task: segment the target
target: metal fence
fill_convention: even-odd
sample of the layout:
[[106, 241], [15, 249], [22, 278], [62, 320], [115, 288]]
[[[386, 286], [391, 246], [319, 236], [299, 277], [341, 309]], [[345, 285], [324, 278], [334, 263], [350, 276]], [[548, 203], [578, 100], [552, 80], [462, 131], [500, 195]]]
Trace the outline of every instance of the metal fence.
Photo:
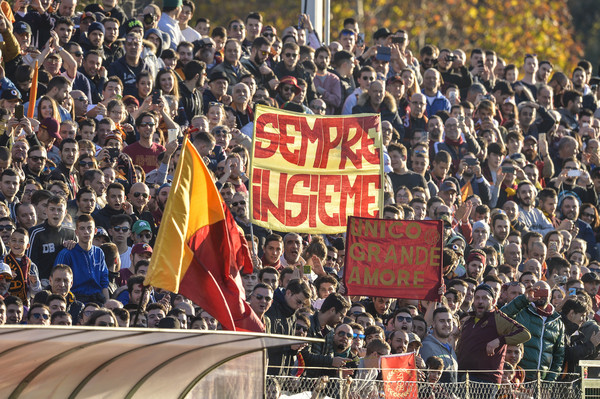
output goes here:
[[[469, 372], [465, 373], [465, 380], [457, 383], [437, 383], [433, 384], [421, 381], [415, 382], [396, 382], [401, 384], [399, 391], [403, 395], [395, 396], [390, 391], [386, 397], [386, 383], [393, 386], [394, 382], [384, 382], [377, 379], [377, 373], [367, 369], [355, 369], [350, 377], [350, 371], [342, 371], [346, 376], [312, 378], [288, 376], [267, 376], [267, 398], [312, 398], [367, 399], [402, 397], [404, 398], [449, 399], [582, 399], [581, 382], [581, 376], [577, 374], [568, 376], [570, 381], [547, 382], [540, 380], [516, 384], [500, 384], [476, 382], [469, 379]], [[589, 396], [595, 399], [600, 399], [600, 396]]]

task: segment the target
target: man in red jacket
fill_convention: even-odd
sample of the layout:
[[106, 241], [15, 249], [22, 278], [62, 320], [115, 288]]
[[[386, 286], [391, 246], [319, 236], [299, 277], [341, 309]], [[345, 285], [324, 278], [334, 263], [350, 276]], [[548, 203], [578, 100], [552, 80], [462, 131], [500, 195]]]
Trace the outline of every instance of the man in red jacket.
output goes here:
[[[494, 292], [488, 284], [481, 284], [476, 289], [474, 294], [473, 311], [463, 325], [457, 349], [457, 353], [459, 370], [470, 370], [469, 379], [474, 382], [494, 383], [498, 384], [501, 382], [506, 349], [506, 345], [516, 345], [528, 341], [531, 337], [529, 331], [524, 327], [504, 314], [495, 307]], [[482, 370], [480, 373], [475, 370]]]

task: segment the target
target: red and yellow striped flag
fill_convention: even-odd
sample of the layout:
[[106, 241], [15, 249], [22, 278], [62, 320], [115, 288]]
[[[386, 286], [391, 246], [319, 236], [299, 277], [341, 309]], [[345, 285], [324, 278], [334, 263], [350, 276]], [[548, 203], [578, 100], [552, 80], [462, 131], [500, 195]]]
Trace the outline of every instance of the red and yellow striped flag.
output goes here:
[[224, 329], [235, 331], [237, 329], [259, 332], [264, 332], [264, 325], [245, 301], [245, 292], [241, 281], [240, 270], [251, 273], [253, 268], [247, 243], [212, 180], [208, 170], [194, 146], [186, 139], [183, 144], [181, 156], [175, 172], [174, 180], [168, 199], [148, 272], [144, 284], [183, 294], [222, 323]]

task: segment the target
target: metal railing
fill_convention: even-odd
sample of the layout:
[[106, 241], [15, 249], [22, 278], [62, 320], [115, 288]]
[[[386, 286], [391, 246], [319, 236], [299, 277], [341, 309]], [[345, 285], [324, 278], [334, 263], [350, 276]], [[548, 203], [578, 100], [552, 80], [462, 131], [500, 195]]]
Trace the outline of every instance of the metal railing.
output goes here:
[[280, 394], [282, 398], [294, 395], [304, 394], [300, 397], [313, 398], [370, 399], [390, 397], [397, 397], [392, 395], [386, 396], [386, 384], [391, 385], [401, 383], [400, 391], [404, 393], [401, 397], [410, 398], [466, 399], [578, 399], [583, 397], [587, 398], [600, 399], [600, 381], [597, 389], [598, 395], [592, 396], [582, 396], [582, 379], [579, 374], [561, 375], [557, 381], [544, 381], [537, 370], [534, 370], [537, 376], [536, 380], [518, 383], [497, 384], [474, 381], [471, 376], [475, 374], [467, 371], [461, 372], [463, 381], [454, 383], [429, 383], [424, 381], [426, 370], [418, 370], [420, 377], [419, 381], [413, 382], [384, 382], [377, 379], [379, 370], [369, 369], [361, 369], [345, 370], [320, 368], [325, 375], [333, 371], [337, 373], [334, 377], [328, 376], [313, 378], [302, 376], [298, 377], [287, 375], [267, 375], [267, 392], [272, 392], [274, 396], [267, 397], [279, 398], [274, 393]]

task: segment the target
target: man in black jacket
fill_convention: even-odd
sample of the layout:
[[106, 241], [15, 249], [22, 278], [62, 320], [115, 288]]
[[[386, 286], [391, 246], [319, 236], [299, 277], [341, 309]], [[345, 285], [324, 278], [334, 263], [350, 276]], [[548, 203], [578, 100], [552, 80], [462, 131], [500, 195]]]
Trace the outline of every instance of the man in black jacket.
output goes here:
[[[310, 317], [310, 327], [308, 333], [308, 337], [325, 339], [342, 320], [347, 311], [350, 309], [350, 305], [344, 297], [337, 293], [331, 293], [324, 301], [319, 311]], [[345, 364], [346, 359], [333, 356], [333, 347], [319, 342], [310, 344], [302, 350], [302, 355], [306, 363], [306, 367], [334, 367], [339, 368]], [[312, 376], [316, 377], [323, 374], [323, 370], [311, 369], [307, 369], [307, 376]]]
[[[295, 331], [296, 311], [306, 305], [310, 296], [310, 288], [306, 283], [299, 279], [295, 279], [290, 281], [285, 289], [281, 288], [275, 291], [272, 307], [264, 314], [270, 321], [271, 326], [270, 333], [284, 335], [294, 335]], [[286, 374], [287, 369], [281, 367], [290, 366], [289, 362], [302, 346], [290, 346], [274, 348], [269, 348], [268, 352], [269, 362], [268, 375], [277, 375]]]
[[49, 198], [46, 212], [47, 216], [47, 220], [42, 224], [32, 227], [29, 232], [30, 238], [30, 245], [26, 254], [38, 267], [40, 279], [42, 283], [42, 287], [48, 285], [48, 280], [57, 255], [64, 247], [65, 241], [76, 240], [74, 230], [62, 227], [62, 223], [66, 214], [66, 201], [63, 197], [57, 196]]

